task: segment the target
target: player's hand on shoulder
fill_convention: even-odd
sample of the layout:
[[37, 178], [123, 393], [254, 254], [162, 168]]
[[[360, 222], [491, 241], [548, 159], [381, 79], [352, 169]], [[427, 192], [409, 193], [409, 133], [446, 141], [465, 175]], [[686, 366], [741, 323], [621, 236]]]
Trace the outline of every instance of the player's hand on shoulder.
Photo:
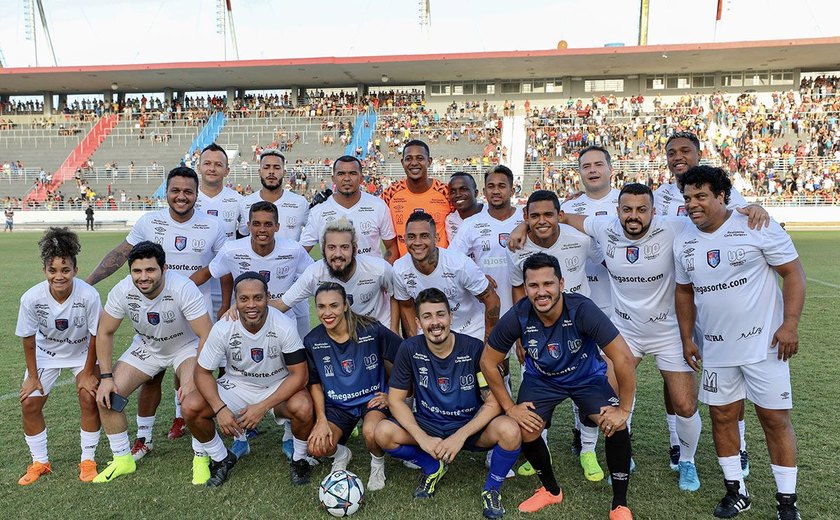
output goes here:
[[524, 248], [526, 241], [528, 230], [527, 224], [523, 222], [516, 226], [511, 233], [507, 241], [507, 247], [511, 252], [515, 252]]
[[[235, 306], [231, 306], [223, 315], [224, 320], [229, 321], [238, 321], [238, 312]], [[219, 321], [223, 320], [219, 317]]]
[[737, 212], [748, 216], [748, 227], [751, 229], [759, 229], [763, 227], [768, 227], [770, 223], [770, 216], [766, 209], [759, 205], [755, 204], [751, 204], [741, 208], [737, 208]]
[[38, 376], [28, 376], [24, 381], [21, 387], [19, 395], [21, 403], [35, 391], [40, 391], [43, 395], [44, 391]]
[[533, 403], [529, 402], [524, 402], [515, 405], [507, 410], [506, 414], [517, 422], [521, 428], [530, 433], [541, 430], [543, 427], [543, 422], [540, 416], [533, 411], [534, 407]]
[[794, 324], [785, 321], [774, 334], [770, 347], [779, 350], [777, 355], [779, 360], [787, 361], [798, 352], [798, 327]]
[[[228, 311], [229, 312], [232, 308], [235, 312], [235, 308], [231, 307], [226, 307], [222, 306], [217, 313], [216, 320], [218, 321], [222, 321], [222, 320], [227, 318]], [[238, 317], [233, 320], [236, 321], [234, 320], [239, 318]]]

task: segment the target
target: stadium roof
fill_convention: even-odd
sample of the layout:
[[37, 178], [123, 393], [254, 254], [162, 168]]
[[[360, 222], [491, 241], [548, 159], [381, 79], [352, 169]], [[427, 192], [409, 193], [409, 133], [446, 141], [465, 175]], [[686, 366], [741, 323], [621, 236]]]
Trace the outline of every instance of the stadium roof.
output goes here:
[[382, 76], [387, 75], [390, 85], [416, 85], [431, 81], [514, 79], [572, 76], [577, 77], [598, 77], [649, 74], [780, 69], [800, 69], [804, 71], [825, 71], [840, 70], [840, 37], [810, 39], [620, 47], [441, 54], [279, 59], [206, 62], [194, 62], [23, 68], [0, 68], [0, 95], [31, 95], [49, 91], [55, 93], [102, 93], [116, 83], [120, 92], [162, 92], [164, 88], [189, 91], [214, 91], [234, 87], [252, 90], [273, 89], [292, 86], [305, 87], [353, 87], [359, 84], [383, 86]]

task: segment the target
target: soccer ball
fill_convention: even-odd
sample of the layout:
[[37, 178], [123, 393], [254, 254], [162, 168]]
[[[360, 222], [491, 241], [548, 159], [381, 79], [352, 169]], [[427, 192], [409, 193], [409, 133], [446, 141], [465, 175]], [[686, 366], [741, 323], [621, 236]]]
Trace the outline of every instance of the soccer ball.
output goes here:
[[358, 476], [351, 472], [344, 470], [338, 470], [326, 476], [322, 481], [319, 488], [319, 499], [322, 507], [333, 516], [338, 517], [350, 516], [360, 508], [364, 495], [364, 488]]

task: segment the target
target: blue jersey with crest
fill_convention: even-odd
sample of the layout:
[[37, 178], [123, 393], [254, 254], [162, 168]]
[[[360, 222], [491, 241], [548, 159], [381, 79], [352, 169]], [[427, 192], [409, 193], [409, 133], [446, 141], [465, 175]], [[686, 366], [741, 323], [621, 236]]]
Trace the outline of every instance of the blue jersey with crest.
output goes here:
[[607, 367], [597, 347], [605, 347], [620, 333], [593, 301], [583, 295], [563, 293], [563, 310], [557, 321], [551, 326], [545, 326], [537, 316], [530, 301], [524, 297], [502, 317], [494, 328], [488, 341], [490, 347], [505, 354], [516, 339], [521, 339], [526, 353], [524, 376], [546, 378], [571, 384], [578, 384], [594, 376], [605, 375]]
[[391, 387], [403, 390], [414, 388], [416, 412], [415, 417], [421, 428], [434, 425], [435, 430], [447, 432], [447, 436], [459, 429], [473, 418], [483, 403], [477, 378], [480, 368], [479, 364], [483, 346], [482, 342], [470, 336], [452, 332], [455, 338], [454, 348], [446, 358], [439, 358], [430, 351], [424, 335], [419, 335], [406, 340], [402, 344], [394, 362], [390, 382]]
[[357, 332], [358, 341], [349, 340], [340, 344], [331, 338], [322, 324], [313, 329], [303, 340], [309, 367], [309, 384], [320, 384], [323, 389], [326, 404], [349, 410], [364, 405], [378, 392], [386, 392], [386, 375], [384, 361], [394, 362], [394, 357], [402, 341], [401, 337], [376, 321], [371, 325], [359, 328]]

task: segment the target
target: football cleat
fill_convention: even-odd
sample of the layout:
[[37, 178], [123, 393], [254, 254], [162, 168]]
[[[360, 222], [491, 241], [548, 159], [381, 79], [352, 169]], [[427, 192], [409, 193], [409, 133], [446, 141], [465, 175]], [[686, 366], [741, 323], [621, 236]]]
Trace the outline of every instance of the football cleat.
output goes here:
[[671, 470], [676, 472], [679, 471], [679, 460], [681, 451], [679, 445], [675, 445], [670, 447], [669, 452], [669, 461]]
[[311, 471], [311, 467], [306, 459], [300, 459], [299, 461], [290, 461], [291, 478], [293, 485], [298, 486], [305, 485], [310, 481]]
[[206, 483], [206, 487], [220, 487], [226, 480], [230, 472], [237, 461], [237, 456], [228, 449], [227, 455], [224, 460], [217, 462], [210, 459], [209, 470], [210, 476]]
[[136, 462], [130, 453], [122, 456], [114, 456], [113, 459], [104, 470], [97, 475], [92, 481], [94, 483], [108, 483], [120, 476], [135, 472], [136, 468]]
[[209, 456], [194, 456], [192, 466], [192, 484], [197, 485], [202, 485], [206, 483], [210, 477], [210, 460]]
[[246, 440], [241, 440], [235, 439], [231, 445], [230, 451], [239, 459], [249, 454], [250, 452], [250, 443]]
[[501, 498], [499, 490], [493, 489], [489, 490], [482, 491], [483, 514], [486, 519], [501, 519], [504, 515], [505, 511], [501, 503]]
[[413, 497], [419, 499], [425, 499], [432, 498], [434, 495], [437, 483], [441, 480], [448, 470], [448, 465], [439, 460], [439, 468], [434, 473], [427, 475], [422, 475], [420, 479], [420, 484], [415, 491]]
[[745, 450], [739, 452], [742, 471], [742, 476], [745, 480], [749, 476], [750, 472], [750, 465], [748, 452]]
[[790, 494], [776, 493], [777, 509], [777, 520], [802, 520], [797, 506], [797, 497], [796, 493]]
[[597, 460], [597, 457], [594, 452], [582, 452], [579, 457], [581, 466], [583, 469], [585, 478], [592, 482], [598, 482], [604, 479], [604, 473]]
[[34, 462], [28, 466], [26, 473], [17, 481], [21, 485], [29, 485], [34, 483], [42, 476], [51, 473], [51, 462], [44, 463], [38, 462]]
[[370, 476], [367, 485], [367, 491], [377, 491], [383, 489], [385, 486], [385, 482], [386, 478], [385, 473], [385, 469], [384, 465], [376, 466], [371, 465], [371, 471]]
[[96, 462], [93, 460], [87, 459], [80, 462], [78, 466], [80, 471], [79, 476], [79, 480], [83, 482], [91, 482], [96, 476], [98, 472]]
[[713, 515], [718, 518], [733, 518], [743, 511], [749, 510], [751, 506], [750, 498], [740, 493], [740, 486], [738, 481], [724, 481], [727, 491], [726, 495], [721, 499], [720, 503], [716, 506]]
[[563, 497], [562, 489], [558, 495], [554, 495], [543, 487], [541, 487], [529, 498], [520, 504], [518, 508], [520, 512], [531, 513], [536, 512], [550, 505], [562, 503]]
[[684, 491], [697, 491], [700, 487], [700, 480], [696, 470], [696, 467], [694, 463], [689, 461], [679, 461], [679, 488]]
[[167, 435], [168, 439], [173, 440], [183, 437], [186, 433], [186, 424], [184, 418], [176, 417], [173, 421], [172, 425]]
[[134, 444], [131, 449], [131, 454], [134, 461], [138, 461], [146, 455], [151, 452], [153, 448], [153, 442], [146, 443], [144, 437], [140, 437], [136, 439]]

